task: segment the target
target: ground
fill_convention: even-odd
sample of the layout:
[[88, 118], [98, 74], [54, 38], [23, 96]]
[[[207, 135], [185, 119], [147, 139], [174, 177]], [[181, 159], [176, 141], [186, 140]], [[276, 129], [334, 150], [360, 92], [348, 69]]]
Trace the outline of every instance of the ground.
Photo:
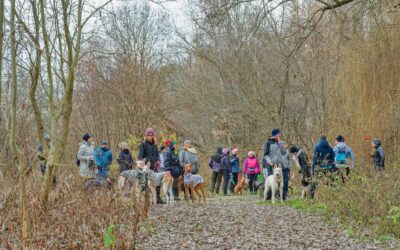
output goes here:
[[339, 231], [333, 226], [323, 222], [318, 216], [286, 206], [274, 206], [261, 204], [257, 196], [231, 196], [225, 197], [215, 196], [209, 198], [206, 206], [197, 205], [193, 208], [185, 206], [182, 201], [179, 205], [159, 205], [152, 210], [150, 220], [142, 225], [139, 242], [138, 249], [380, 249], [381, 247], [371, 242], [358, 242], [344, 233]]

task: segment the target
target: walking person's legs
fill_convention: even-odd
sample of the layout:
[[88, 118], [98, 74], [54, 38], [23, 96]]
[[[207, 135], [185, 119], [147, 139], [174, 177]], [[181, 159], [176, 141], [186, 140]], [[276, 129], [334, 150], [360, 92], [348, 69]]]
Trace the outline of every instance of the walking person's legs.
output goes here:
[[229, 182], [229, 170], [225, 169], [223, 171], [223, 180], [224, 178], [223, 185], [223, 191], [224, 195], [227, 195], [227, 190]]
[[221, 171], [217, 173], [216, 182], [216, 183], [215, 191], [218, 195], [220, 187], [222, 179], [223, 174], [222, 173]]
[[288, 188], [290, 177], [290, 170], [289, 168], [285, 168], [282, 170], [283, 174], [283, 200], [285, 200], [288, 193]]

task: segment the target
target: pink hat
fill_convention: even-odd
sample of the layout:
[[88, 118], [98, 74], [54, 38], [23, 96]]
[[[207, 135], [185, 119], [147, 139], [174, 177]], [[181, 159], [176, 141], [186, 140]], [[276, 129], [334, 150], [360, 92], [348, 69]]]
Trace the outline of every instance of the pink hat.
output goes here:
[[249, 151], [248, 153], [248, 157], [255, 156], [255, 155], [254, 151]]
[[153, 135], [154, 137], [155, 133], [153, 128], [147, 128], [145, 132], [145, 136], [152, 135]]
[[223, 148], [223, 153], [224, 155], [228, 154], [230, 149], [229, 148], [225, 148], [224, 150]]
[[237, 155], [238, 153], [238, 149], [236, 148], [235, 147], [232, 151], [233, 156], [234, 155]]

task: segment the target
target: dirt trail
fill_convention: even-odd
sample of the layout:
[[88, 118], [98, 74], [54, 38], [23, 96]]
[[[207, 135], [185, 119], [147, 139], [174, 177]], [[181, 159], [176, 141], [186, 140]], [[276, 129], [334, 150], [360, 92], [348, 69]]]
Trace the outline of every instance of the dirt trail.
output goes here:
[[193, 208], [188, 208], [184, 205], [174, 206], [160, 205], [153, 209], [150, 221], [142, 227], [142, 236], [139, 242], [138, 249], [379, 249], [382, 248], [372, 243], [359, 243], [336, 230], [331, 226], [323, 222], [318, 217], [287, 207], [257, 205], [257, 197], [244, 196], [238, 197], [225, 197], [209, 198], [206, 207], [200, 206]]

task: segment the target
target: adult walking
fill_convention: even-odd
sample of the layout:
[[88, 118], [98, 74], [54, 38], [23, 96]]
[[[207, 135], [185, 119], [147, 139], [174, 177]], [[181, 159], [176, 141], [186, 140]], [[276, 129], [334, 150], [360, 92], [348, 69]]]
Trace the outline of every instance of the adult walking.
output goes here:
[[321, 135], [319, 139], [318, 145], [314, 148], [313, 159], [312, 167], [313, 175], [315, 171], [315, 167], [319, 167], [319, 168], [330, 171], [334, 171], [335, 169], [335, 156], [334, 152], [332, 148], [329, 144], [325, 135]]
[[[351, 167], [355, 167], [355, 157], [352, 150], [345, 142], [345, 138], [341, 135], [340, 135], [336, 137], [336, 144], [334, 148], [333, 149], [335, 156], [335, 163], [337, 166], [340, 165], [350, 165], [349, 159], [350, 161], [351, 159]], [[350, 172], [350, 167], [346, 167], [346, 175], [348, 176]]]
[[271, 135], [268, 139], [264, 146], [264, 158], [267, 165], [268, 172], [268, 176], [272, 174], [272, 168], [275, 166], [282, 166], [282, 156], [285, 152], [285, 151], [279, 143], [281, 140], [281, 130], [277, 128], [276, 128], [271, 131]]
[[257, 180], [257, 176], [260, 172], [260, 166], [259, 162], [256, 157], [255, 152], [251, 151], [249, 151], [248, 154], [248, 156], [244, 163], [244, 166], [243, 171], [248, 177], [249, 181], [249, 185], [250, 193], [252, 194], [256, 194], [257, 192], [258, 191], [254, 189], [254, 184], [252, 183]]
[[94, 152], [94, 158], [97, 169], [97, 175], [98, 177], [107, 178], [109, 169], [110, 164], [111, 165], [113, 158], [112, 153], [109, 147], [108, 148], [108, 143], [105, 139], [101, 142], [101, 146], [98, 147]]
[[[153, 128], [147, 128], [145, 131], [145, 136], [139, 146], [138, 160], [142, 160], [141, 161], [145, 159], [145, 164], [150, 163], [150, 169], [155, 172], [159, 171], [161, 166], [160, 163], [159, 154], [157, 146], [155, 139], [155, 132]], [[165, 204], [165, 201], [162, 200], [160, 196], [160, 187], [156, 187], [157, 199], [157, 203], [160, 204]]]
[[117, 161], [119, 165], [120, 174], [121, 173], [127, 170], [131, 170], [133, 166], [134, 160], [130, 151], [128, 148], [128, 144], [126, 142], [122, 142], [121, 145], [121, 151], [118, 156]]
[[79, 175], [86, 178], [94, 178], [95, 176], [95, 171], [94, 154], [94, 150], [91, 146], [91, 144], [94, 140], [94, 138], [88, 133], [87, 133], [82, 136], [83, 142], [80, 144], [77, 156], [77, 160], [79, 161]]
[[200, 166], [197, 152], [195, 148], [193, 148], [192, 143], [190, 140], [185, 140], [182, 148], [179, 155], [179, 160], [182, 166], [187, 163], [191, 164], [192, 170], [192, 174], [198, 174], [199, 172], [199, 168]]
[[288, 149], [288, 145], [286, 142], [282, 141], [278, 142], [281, 146], [283, 148], [284, 152], [282, 155], [282, 164], [283, 184], [283, 200], [287, 200], [286, 199], [288, 192], [290, 176], [290, 173], [292, 165], [292, 158]]

